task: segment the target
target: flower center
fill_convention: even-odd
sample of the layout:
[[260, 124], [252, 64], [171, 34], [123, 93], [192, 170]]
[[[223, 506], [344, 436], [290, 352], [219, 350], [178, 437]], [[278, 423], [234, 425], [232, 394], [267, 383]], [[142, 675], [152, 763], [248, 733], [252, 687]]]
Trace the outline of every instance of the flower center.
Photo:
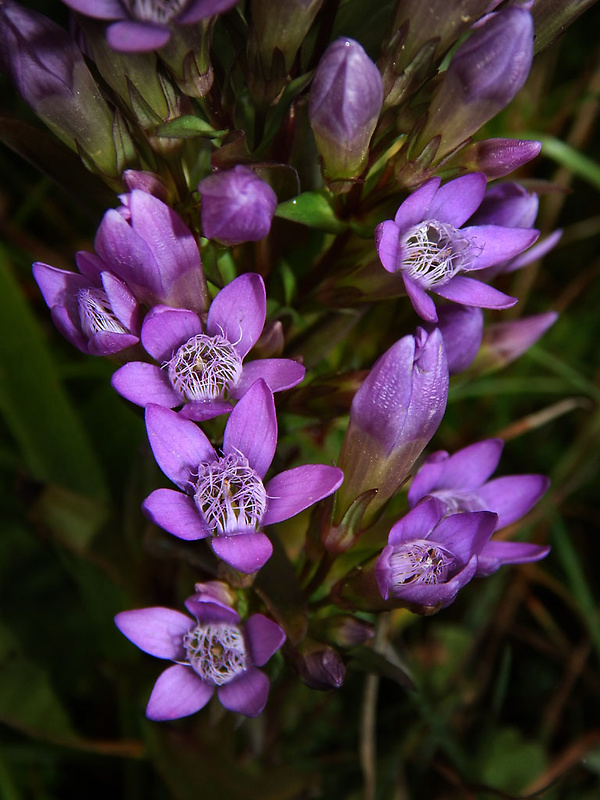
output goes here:
[[106, 293], [101, 289], [91, 288], [77, 290], [77, 298], [80, 320], [83, 332], [89, 337], [99, 332], [128, 333], [127, 329], [123, 326], [114, 313]]
[[474, 243], [451, 225], [434, 220], [427, 220], [410, 229], [405, 236], [402, 245], [403, 253], [402, 268], [417, 284], [426, 289], [447, 283], [458, 272], [468, 268], [478, 253]]
[[267, 495], [261, 479], [249, 465], [247, 460], [243, 455], [230, 454], [213, 461], [200, 464], [195, 484], [194, 500], [208, 527], [216, 535], [232, 535], [258, 530], [267, 505]]
[[431, 496], [437, 498], [444, 506], [444, 515], [448, 516], [456, 513], [482, 511], [489, 510], [488, 505], [480, 497], [477, 493], [465, 490], [439, 490], [430, 492]]
[[199, 676], [209, 683], [218, 686], [228, 683], [246, 670], [247, 664], [245, 645], [242, 631], [236, 626], [220, 623], [204, 625], [199, 625], [184, 636], [183, 642], [190, 665]]
[[238, 383], [242, 372], [242, 360], [233, 346], [228, 340], [219, 335], [213, 337], [203, 334], [197, 334], [191, 338], [177, 350], [174, 356], [166, 365], [172, 386], [178, 392], [188, 401], [199, 402], [221, 398]]
[[426, 540], [418, 540], [396, 547], [390, 558], [390, 564], [392, 569], [393, 581], [396, 586], [410, 584], [433, 584], [442, 582], [446, 580], [450, 569], [456, 561], [454, 555], [440, 545]]
[[131, 17], [142, 22], [163, 23], [167, 23], [181, 12], [181, 10], [187, 5], [187, 0], [127, 0], [127, 4]]

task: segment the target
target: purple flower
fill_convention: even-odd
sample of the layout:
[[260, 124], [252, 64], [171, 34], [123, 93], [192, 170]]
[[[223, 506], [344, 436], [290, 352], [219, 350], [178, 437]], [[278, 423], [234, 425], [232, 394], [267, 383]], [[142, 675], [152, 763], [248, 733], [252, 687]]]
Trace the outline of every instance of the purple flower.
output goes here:
[[485, 173], [489, 181], [508, 175], [530, 161], [538, 155], [542, 146], [540, 142], [531, 140], [503, 139], [494, 138], [482, 140], [468, 145], [460, 154], [457, 159], [458, 164], [470, 171], [479, 171]]
[[383, 84], [379, 71], [358, 42], [347, 38], [340, 38], [332, 43], [324, 53], [317, 68], [309, 95], [309, 119], [328, 178], [333, 179], [353, 178], [362, 172], [367, 162], [370, 141], [376, 126], [383, 101]]
[[[449, 374], [451, 375], [461, 372], [471, 364], [477, 355], [482, 341], [484, 320], [483, 313], [480, 308], [473, 307], [456, 304], [441, 306], [438, 310], [439, 319], [437, 325], [442, 334], [446, 352]], [[428, 331], [434, 330], [434, 323], [429, 323], [424, 326]]]
[[487, 327], [483, 335], [483, 341], [481, 367], [485, 371], [504, 367], [519, 357], [538, 341], [541, 336], [556, 322], [558, 315], [555, 311], [494, 324]]
[[274, 392], [296, 386], [304, 378], [305, 368], [297, 362], [289, 359], [263, 359], [243, 364], [243, 359], [258, 340], [264, 325], [266, 313], [265, 287], [260, 275], [249, 273], [235, 279], [217, 294], [210, 306], [205, 326], [197, 314], [188, 310], [157, 306], [147, 315], [142, 326], [141, 339], [146, 350], [161, 366], [144, 362], [130, 362], [113, 374], [112, 385], [124, 397], [140, 406], [154, 403], [169, 408], [183, 406], [182, 415], [201, 422], [230, 411], [232, 406], [228, 399], [239, 400], [257, 379], [262, 378]]
[[146, 424], [153, 453], [161, 469], [183, 492], [158, 488], [145, 501], [142, 508], [150, 519], [173, 535], [186, 540], [209, 539], [209, 544], [216, 555], [239, 571], [249, 574], [261, 568], [272, 554], [272, 544], [261, 528], [289, 518], [334, 492], [344, 479], [340, 469], [324, 465], [305, 465], [282, 472], [264, 484], [263, 480], [273, 458], [277, 440], [277, 426], [273, 396], [264, 381], [258, 380], [246, 393], [231, 413], [225, 429], [222, 455], [216, 452], [206, 436], [194, 423], [161, 406], [149, 405], [146, 412]]
[[128, 196], [126, 204], [119, 209], [110, 209], [104, 216], [95, 238], [95, 249], [110, 270], [124, 281], [139, 301], [150, 307], [159, 304], [190, 308], [200, 313], [205, 312], [207, 303], [206, 291], [199, 251], [193, 235], [176, 212], [156, 197], [140, 189], [134, 189]]
[[234, 245], [250, 241], [258, 241], [268, 235], [277, 205], [277, 197], [273, 189], [246, 166], [238, 165], [232, 169], [219, 172], [209, 176], [199, 183], [198, 188], [202, 200], [201, 219], [204, 236], [210, 239], [215, 239], [226, 245]]
[[340, 465], [346, 478], [339, 497], [339, 508], [343, 513], [352, 502], [364, 492], [374, 489], [378, 490], [368, 509], [367, 518], [375, 513], [395, 492], [406, 479], [414, 463], [437, 429], [445, 411], [448, 389], [448, 369], [441, 333], [436, 328], [429, 334], [419, 328], [414, 336], [403, 337], [378, 359], [353, 399], [350, 414], [350, 421], [342, 447]]
[[195, 23], [228, 10], [235, 4], [238, 0], [130, 0], [126, 2], [119, 0], [64, 0], [65, 4], [74, 10], [88, 16], [98, 19], [114, 21], [107, 29], [107, 41], [114, 50], [124, 52], [143, 52], [163, 48], [171, 38], [173, 25], [183, 25]]
[[196, 586], [197, 593], [185, 601], [186, 608], [193, 617], [172, 609], [155, 607], [125, 611], [116, 615], [115, 622], [120, 631], [141, 650], [154, 656], [176, 662], [161, 674], [155, 684], [146, 709], [147, 718], [158, 721], [171, 720], [195, 713], [205, 706], [216, 690], [220, 701], [226, 709], [251, 717], [257, 717], [265, 707], [269, 691], [269, 680], [260, 669], [282, 645], [286, 637], [280, 626], [261, 614], [253, 614], [243, 625], [237, 612], [222, 599], [223, 592], [213, 590], [210, 584]]
[[[506, 476], [488, 480], [498, 465], [504, 444], [500, 439], [489, 439], [466, 447], [451, 456], [445, 451], [439, 451], [429, 456], [417, 473], [408, 492], [409, 507], [415, 507], [425, 496], [435, 498], [440, 505], [443, 515], [486, 510], [497, 514], [496, 530], [502, 529], [523, 517], [538, 501], [548, 489], [549, 481], [547, 477], [535, 474]], [[550, 548], [527, 543], [495, 541], [485, 545], [479, 554], [477, 576], [487, 575], [495, 571], [504, 563], [522, 563], [538, 560], [546, 556]]]
[[538, 236], [538, 231], [519, 227], [507, 227], [496, 224], [486, 224], [463, 227], [481, 204], [485, 194], [486, 180], [482, 173], [475, 173], [457, 178], [440, 187], [440, 178], [431, 178], [402, 203], [393, 220], [386, 220], [375, 229], [375, 240], [381, 264], [390, 273], [401, 273], [406, 290], [417, 313], [428, 322], [437, 322], [436, 306], [427, 293], [431, 291], [449, 300], [469, 306], [488, 308], [508, 308], [516, 303], [516, 299], [463, 274], [489, 267], [505, 261], [520, 253], [532, 244]]
[[138, 343], [141, 318], [141, 308], [134, 296], [122, 281], [106, 270], [106, 266], [96, 255], [82, 251], [75, 256], [81, 274], [65, 271], [36, 261], [33, 266], [33, 274], [49, 308], [54, 322], [59, 331], [77, 348], [93, 355], [110, 355], [126, 349]]
[[422, 613], [431, 613], [452, 603], [460, 589], [476, 575], [479, 554], [485, 547], [494, 529], [497, 518], [495, 514], [486, 511], [468, 512], [444, 517], [441, 505], [436, 499], [431, 498], [419, 504], [391, 528], [387, 546], [383, 549], [375, 568], [375, 575], [381, 595], [385, 601], [392, 598]]

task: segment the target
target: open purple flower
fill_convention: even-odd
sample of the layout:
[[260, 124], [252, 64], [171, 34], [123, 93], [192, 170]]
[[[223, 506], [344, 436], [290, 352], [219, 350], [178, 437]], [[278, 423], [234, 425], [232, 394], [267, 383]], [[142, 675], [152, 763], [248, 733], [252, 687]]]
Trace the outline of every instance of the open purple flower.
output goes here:
[[375, 240], [381, 263], [388, 272], [401, 274], [408, 295], [417, 313], [428, 322], [437, 322], [436, 306], [427, 292], [432, 291], [444, 298], [464, 305], [485, 308], [508, 308], [516, 303], [516, 299], [461, 273], [469, 273], [504, 262], [523, 251], [536, 240], [539, 231], [526, 228], [487, 224], [463, 227], [480, 205], [485, 195], [486, 179], [482, 173], [474, 173], [457, 178], [440, 187], [440, 178], [433, 178], [425, 183], [402, 203], [393, 220], [386, 220], [378, 226], [375, 232]]
[[[501, 439], [488, 439], [466, 447], [451, 456], [445, 451], [439, 451], [429, 456], [417, 473], [408, 492], [409, 507], [414, 507], [425, 497], [433, 497], [439, 502], [444, 514], [487, 510], [497, 514], [496, 530], [502, 529], [523, 517], [538, 501], [548, 489], [549, 479], [542, 475], [531, 474], [506, 476], [489, 480], [498, 465], [504, 444]], [[546, 556], [551, 548], [528, 543], [494, 541], [486, 545], [479, 554], [479, 562], [476, 574], [480, 576], [491, 574], [503, 564], [522, 563], [538, 560]]]
[[417, 611], [430, 613], [452, 603], [460, 589], [476, 575], [479, 555], [487, 543], [495, 527], [497, 518], [496, 514], [485, 511], [470, 512], [445, 516], [441, 505], [435, 498], [429, 498], [415, 507], [391, 528], [387, 544], [375, 566], [375, 575], [383, 600], [395, 599]]
[[146, 412], [147, 431], [154, 455], [161, 469], [183, 492], [163, 488], [154, 491], [144, 502], [143, 509], [150, 519], [173, 535], [186, 540], [209, 539], [209, 544], [216, 555], [242, 573], [251, 573], [261, 568], [272, 554], [272, 544], [261, 528], [289, 518], [334, 492], [342, 483], [343, 475], [340, 469], [324, 465], [305, 465], [282, 472], [264, 484], [263, 480], [274, 456], [277, 439], [277, 424], [272, 393], [263, 380], [257, 380], [232, 411], [225, 429], [222, 453], [217, 453], [204, 433], [192, 422], [161, 406], [149, 405]]
[[160, 49], [167, 44], [172, 35], [171, 26], [178, 25], [192, 24], [226, 11], [235, 4], [237, 0], [130, 0], [64, 0], [65, 4], [74, 10], [92, 18], [114, 21], [107, 29], [107, 41], [114, 50], [122, 52], [143, 52]]
[[33, 266], [33, 274], [49, 308], [54, 322], [59, 331], [77, 348], [93, 355], [109, 355], [125, 350], [139, 342], [141, 308], [132, 293], [122, 281], [106, 269], [106, 265], [93, 254], [82, 251], [75, 256], [81, 274], [62, 270], [37, 261]]
[[154, 403], [169, 408], [183, 406], [182, 415], [201, 422], [230, 411], [232, 406], [228, 399], [239, 400], [256, 380], [262, 378], [273, 391], [288, 389], [298, 384], [304, 377], [305, 367], [290, 359], [263, 359], [243, 364], [243, 359], [261, 335], [266, 315], [266, 301], [264, 283], [259, 275], [250, 273], [239, 276], [219, 292], [211, 304], [205, 326], [197, 314], [188, 310], [157, 306], [145, 318], [141, 332], [142, 343], [147, 351], [161, 366], [140, 362], [130, 362], [113, 374], [112, 385], [124, 397], [140, 406]]
[[197, 585], [197, 593], [185, 601], [186, 608], [194, 618], [175, 610], [161, 607], [144, 608], [122, 612], [116, 615], [115, 622], [120, 631], [138, 647], [151, 655], [176, 662], [160, 675], [151, 694], [146, 711], [147, 718], [158, 721], [171, 720], [190, 715], [204, 707], [216, 690], [220, 701], [226, 709], [251, 717], [257, 717], [265, 707], [269, 691], [269, 679], [258, 667], [263, 666], [285, 641], [285, 634], [277, 624], [261, 614], [254, 614], [243, 625], [237, 612], [226, 603], [217, 591], [209, 585]]

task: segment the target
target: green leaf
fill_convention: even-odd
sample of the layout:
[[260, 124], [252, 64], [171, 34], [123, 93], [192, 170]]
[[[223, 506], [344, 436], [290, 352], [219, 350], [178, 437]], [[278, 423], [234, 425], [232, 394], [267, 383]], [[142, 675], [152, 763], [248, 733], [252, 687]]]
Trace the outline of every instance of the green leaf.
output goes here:
[[332, 207], [322, 192], [305, 192], [290, 200], [280, 204], [275, 212], [278, 217], [332, 233], [340, 233], [347, 229], [348, 225], [337, 218]]
[[155, 132], [156, 136], [162, 138], [179, 138], [183, 139], [196, 137], [213, 138], [219, 138], [224, 136], [229, 132], [226, 130], [216, 130], [206, 121], [198, 117], [187, 115], [175, 119], [158, 126]]
[[521, 137], [536, 139], [542, 143], [542, 154], [568, 169], [573, 173], [596, 188], [600, 190], [600, 165], [563, 141], [554, 137], [539, 133], [534, 133]]
[[16, 281], [10, 271], [5, 253], [0, 248], [0, 316], [3, 328], [0, 338], [0, 412], [4, 417], [18, 444], [22, 458], [30, 474], [39, 481], [57, 483], [77, 493], [96, 498], [105, 497], [107, 492], [103, 475], [95, 453], [84, 428], [57, 376], [57, 368], [44, 341], [42, 333]]

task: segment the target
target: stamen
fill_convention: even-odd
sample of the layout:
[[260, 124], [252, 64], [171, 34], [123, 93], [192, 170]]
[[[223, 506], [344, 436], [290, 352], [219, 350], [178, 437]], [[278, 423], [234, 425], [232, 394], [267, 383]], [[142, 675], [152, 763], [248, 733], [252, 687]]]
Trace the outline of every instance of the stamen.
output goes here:
[[137, 20], [145, 22], [162, 23], [167, 23], [181, 12], [186, 5], [188, 0], [127, 0], [127, 4], [131, 17]]
[[216, 623], [197, 627], [184, 636], [183, 642], [190, 665], [201, 678], [214, 685], [220, 686], [229, 682], [246, 670], [247, 664], [245, 645], [242, 632], [238, 627], [222, 623]]
[[473, 242], [451, 225], [434, 220], [427, 220], [409, 230], [402, 243], [402, 269], [418, 284], [425, 289], [444, 284], [460, 271], [467, 269], [478, 254], [478, 249]]
[[398, 585], [415, 584], [435, 584], [446, 580], [450, 569], [456, 560], [453, 554], [440, 545], [426, 540], [417, 540], [407, 544], [396, 547], [390, 558], [394, 584]]
[[127, 329], [123, 326], [114, 313], [107, 296], [103, 289], [91, 288], [77, 290], [77, 299], [81, 324], [84, 333], [89, 337], [99, 332], [128, 333]]
[[204, 462], [199, 466], [198, 477], [195, 483], [194, 500], [208, 527], [216, 535], [231, 535], [258, 530], [267, 505], [267, 495], [261, 479], [249, 465], [247, 460], [243, 455], [230, 454], [209, 462]]
[[232, 344], [225, 337], [218, 335], [211, 337], [205, 334], [196, 334], [178, 349], [173, 357], [166, 365], [172, 386], [188, 401], [198, 402], [223, 398], [226, 393], [236, 386], [240, 379], [242, 371], [242, 360]]

